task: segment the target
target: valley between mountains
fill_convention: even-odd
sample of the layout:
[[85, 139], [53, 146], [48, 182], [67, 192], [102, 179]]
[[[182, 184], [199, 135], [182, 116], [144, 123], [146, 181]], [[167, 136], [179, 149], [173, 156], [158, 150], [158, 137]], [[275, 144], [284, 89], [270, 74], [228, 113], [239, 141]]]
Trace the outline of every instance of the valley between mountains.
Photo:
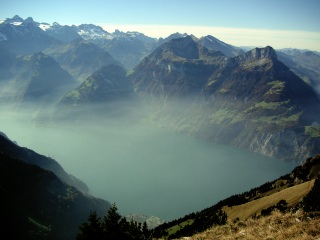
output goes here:
[[[67, 26], [36, 22], [31, 17], [23, 19], [17, 15], [0, 22], [0, 114], [1, 128], [0, 143], [1, 174], [0, 191], [3, 198], [2, 209], [8, 218], [7, 233], [15, 222], [22, 231], [15, 236], [27, 239], [74, 239], [79, 232], [79, 226], [96, 210], [98, 220], [115, 209], [111, 202], [118, 202], [121, 214], [148, 222], [154, 238], [175, 238], [193, 235], [217, 225], [245, 221], [250, 218], [268, 215], [274, 210], [315, 212], [319, 211], [313, 200], [318, 198], [320, 138], [320, 54], [316, 51], [293, 49], [275, 49], [271, 46], [244, 49], [225, 43], [210, 35], [198, 38], [192, 35], [175, 33], [165, 38], [155, 39], [138, 32], [108, 32], [96, 25], [87, 24]], [[149, 232], [144, 232], [138, 239], [144, 239]]]

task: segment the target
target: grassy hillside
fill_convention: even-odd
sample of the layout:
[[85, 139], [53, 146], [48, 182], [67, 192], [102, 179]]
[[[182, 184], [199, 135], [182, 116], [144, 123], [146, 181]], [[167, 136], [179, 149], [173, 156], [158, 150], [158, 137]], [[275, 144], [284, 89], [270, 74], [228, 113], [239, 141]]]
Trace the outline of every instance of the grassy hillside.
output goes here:
[[269, 207], [277, 204], [281, 200], [285, 200], [288, 204], [289, 208], [290, 207], [296, 206], [311, 189], [315, 181], [313, 180], [291, 187], [284, 189], [267, 196], [249, 202], [241, 205], [229, 207], [226, 206], [222, 209], [228, 214], [228, 221], [231, 222], [237, 219], [244, 220], [252, 216], [256, 215], [260, 215], [261, 211]]
[[[231, 239], [244, 239], [248, 240], [265, 239], [270, 239], [285, 240], [289, 239], [294, 240], [311, 240], [320, 238], [320, 216], [312, 219], [300, 212], [293, 214], [291, 213], [283, 214], [279, 212], [273, 212], [272, 215], [266, 217], [255, 219], [251, 218], [245, 221], [240, 221], [236, 223], [230, 223], [226, 225], [214, 227], [202, 233], [197, 234], [187, 239], [191, 240], [210, 239], [214, 240]], [[180, 239], [186, 239], [185, 237]]]

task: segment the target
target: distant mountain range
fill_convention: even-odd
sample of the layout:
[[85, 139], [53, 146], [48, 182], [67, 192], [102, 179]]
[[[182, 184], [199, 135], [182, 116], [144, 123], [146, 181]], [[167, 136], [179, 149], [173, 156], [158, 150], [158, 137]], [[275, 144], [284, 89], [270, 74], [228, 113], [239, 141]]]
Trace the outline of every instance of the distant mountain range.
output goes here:
[[[143, 58], [163, 43], [174, 38], [178, 38], [184, 36], [185, 34], [176, 33], [164, 39], [162, 38], [158, 39], [149, 37], [139, 32], [122, 32], [117, 30], [113, 33], [109, 33], [100, 27], [92, 24], [82, 24], [78, 26], [72, 25], [73, 26], [62, 25], [55, 23], [52, 24], [35, 22], [31, 17], [24, 19], [16, 15], [12, 18], [8, 18], [0, 22], [0, 47], [4, 48], [16, 54], [29, 54], [49, 48], [60, 46], [60, 51], [66, 52], [66, 46], [61, 46], [79, 39], [90, 41], [109, 53], [118, 61], [122, 63], [126, 69], [131, 69], [137, 65]], [[221, 51], [227, 56], [234, 56], [243, 52], [242, 50], [225, 43], [211, 36], [207, 36], [197, 40], [210, 49], [214, 48]]]

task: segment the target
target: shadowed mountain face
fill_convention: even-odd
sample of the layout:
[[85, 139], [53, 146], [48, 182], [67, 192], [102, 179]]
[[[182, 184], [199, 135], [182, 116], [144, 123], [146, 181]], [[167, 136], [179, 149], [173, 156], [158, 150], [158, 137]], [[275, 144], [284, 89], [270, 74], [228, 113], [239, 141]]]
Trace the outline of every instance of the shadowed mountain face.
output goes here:
[[34, 102], [38, 102], [42, 105], [48, 103], [56, 102], [66, 90], [75, 86], [75, 82], [68, 72], [61, 68], [59, 64], [52, 58], [40, 52], [32, 55], [21, 56], [14, 58], [11, 56], [1, 56], [2, 61], [7, 61], [8, 58], [6, 73], [7, 78], [1, 78], [3, 85], [1, 92], [1, 96], [3, 101], [20, 105], [20, 104]]
[[121, 66], [121, 64], [114, 59], [109, 53], [100, 48], [94, 44], [80, 39], [75, 40], [70, 43], [65, 44], [52, 48], [46, 50], [45, 53], [51, 56], [65, 69], [81, 84], [85, 79], [98, 70], [102, 67], [111, 64], [113, 64]]
[[12, 72], [11, 74], [10, 69], [13, 65], [16, 59], [16, 58], [15, 54], [11, 53], [8, 51], [2, 48], [0, 48], [0, 73], [1, 79], [0, 77], [0, 82], [4, 81], [12, 77]]
[[88, 190], [84, 183], [72, 176], [67, 174], [57, 162], [52, 159], [45, 157], [25, 148], [20, 147], [1, 134], [0, 139], [0, 179], [1, 209], [3, 220], [1, 227], [1, 234], [2, 238], [9, 237], [16, 239], [73, 239], [77, 234], [79, 225], [86, 220], [91, 210], [95, 211], [101, 216], [105, 215], [107, 211], [110, 207], [110, 203], [104, 200], [95, 198], [83, 192]]
[[43, 169], [51, 171], [64, 182], [71, 186], [75, 187], [81, 191], [85, 193], [89, 193], [89, 190], [85, 183], [74, 177], [65, 172], [63, 168], [53, 159], [46, 157], [35, 152], [29, 149], [18, 146], [18, 145], [10, 140], [5, 134], [1, 133], [0, 138], [0, 144], [1, 142], [0, 149], [1, 153], [26, 163], [38, 166]]

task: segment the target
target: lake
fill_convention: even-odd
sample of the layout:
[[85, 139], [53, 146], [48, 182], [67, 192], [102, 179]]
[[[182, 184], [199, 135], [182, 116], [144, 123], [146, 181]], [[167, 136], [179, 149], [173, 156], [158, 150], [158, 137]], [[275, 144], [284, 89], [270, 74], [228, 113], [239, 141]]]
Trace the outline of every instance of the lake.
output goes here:
[[1, 131], [20, 145], [31, 149], [39, 153], [53, 158], [60, 163], [65, 170], [85, 182], [93, 195], [107, 200], [111, 203], [116, 203], [121, 214], [138, 213], [157, 216], [167, 221], [182, 217], [186, 214], [204, 209], [231, 195], [244, 192], [288, 173], [297, 165], [227, 146], [214, 144], [187, 136], [135, 122], [114, 120], [91, 122], [71, 123], [63, 126], [35, 127], [27, 116], [7, 113], [1, 115]]

